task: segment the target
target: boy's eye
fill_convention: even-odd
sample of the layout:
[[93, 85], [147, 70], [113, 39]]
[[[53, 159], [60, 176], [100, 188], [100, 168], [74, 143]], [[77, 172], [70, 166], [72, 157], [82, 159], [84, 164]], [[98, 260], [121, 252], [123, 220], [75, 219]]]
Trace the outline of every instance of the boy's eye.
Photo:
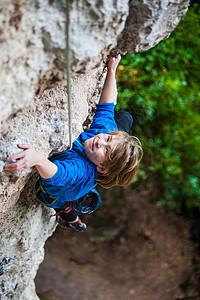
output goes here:
[[108, 149], [106, 147], [105, 151], [106, 155], [108, 153]]
[[107, 143], [110, 139], [110, 138], [108, 135], [107, 139]]

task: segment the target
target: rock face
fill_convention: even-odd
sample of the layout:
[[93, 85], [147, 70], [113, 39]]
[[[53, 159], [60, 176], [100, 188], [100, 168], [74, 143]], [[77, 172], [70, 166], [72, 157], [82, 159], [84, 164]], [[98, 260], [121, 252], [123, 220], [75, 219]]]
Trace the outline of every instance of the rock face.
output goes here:
[[[1, 55], [0, 62], [1, 74], [0, 101], [1, 105], [0, 114], [0, 121], [4, 120], [14, 113], [23, 108], [33, 104], [34, 95], [39, 91], [47, 87], [54, 87], [66, 79], [66, 40], [65, 36], [66, 18], [66, 13], [65, 0], [53, 1], [44, 0], [34, 1], [16, 0], [12, 1], [6, 0], [1, 5], [0, 24], [1, 41]], [[85, 73], [85, 69], [89, 69], [94, 68], [97, 62], [99, 66], [103, 53], [105, 57], [106, 48], [111, 48], [117, 44], [117, 38], [124, 26], [125, 21], [128, 14], [128, 0], [108, 1], [92, 1], [94, 0], [81, 1], [75, 0], [70, 5], [70, 24], [69, 29], [72, 65], [72, 71]]]
[[177, 26], [180, 20], [184, 15], [187, 10], [188, 6], [188, 1], [183, 0], [179, 1], [157, 0], [151, 0], [139, 1], [131, 0], [129, 6], [129, 14], [126, 21], [124, 29], [120, 35], [118, 41], [117, 48], [121, 49], [122, 52], [138, 52], [150, 49], [156, 45], [162, 40], [167, 38], [170, 34], [173, 28]]
[[[0, 299], [14, 299], [25, 300], [38, 299], [35, 290], [33, 280], [44, 255], [43, 250], [45, 241], [53, 232], [55, 228], [55, 218], [49, 218], [52, 211], [39, 203], [34, 194], [34, 187], [37, 176], [34, 169], [29, 169], [14, 174], [3, 170], [7, 156], [18, 152], [17, 143], [31, 143], [34, 148], [42, 152], [47, 156], [54, 152], [66, 149], [68, 145], [68, 116], [66, 86], [66, 9], [64, 0], [55, 1], [41, 0], [36, 1], [28, 0], [12, 1], [7, 0], [1, 2], [0, 27], [0, 47], [1, 51], [0, 62], [1, 73], [0, 78], [0, 111], [1, 129], [0, 152], [0, 210], [1, 228], [0, 239], [1, 243], [0, 254], [0, 262], [5, 255], [11, 257], [11, 261], [5, 268], [6, 272], [0, 277]], [[112, 53], [140, 51], [148, 49], [154, 46], [161, 40], [167, 37], [187, 11], [188, 1], [178, 0], [166, 1], [134, 0], [100, 1], [84, 0], [70, 2], [70, 21], [67, 29], [69, 33], [71, 54], [71, 85], [73, 128], [73, 140], [82, 132], [82, 125], [88, 114], [88, 103], [90, 111], [94, 103], [98, 100], [104, 64], [108, 56]]]
[[20, 300], [24, 299], [31, 300], [39, 299], [35, 292], [34, 279], [38, 268], [38, 264], [43, 260], [44, 254], [44, 244], [46, 239], [52, 234], [56, 227], [54, 218], [50, 218], [51, 211], [45, 207], [41, 207], [40, 203], [33, 198], [35, 178], [31, 178], [21, 194], [18, 204], [14, 206], [11, 214], [4, 219], [3, 224], [4, 229], [1, 233], [1, 258], [6, 255], [12, 258], [5, 269], [6, 271], [0, 278], [1, 299], [13, 299]]

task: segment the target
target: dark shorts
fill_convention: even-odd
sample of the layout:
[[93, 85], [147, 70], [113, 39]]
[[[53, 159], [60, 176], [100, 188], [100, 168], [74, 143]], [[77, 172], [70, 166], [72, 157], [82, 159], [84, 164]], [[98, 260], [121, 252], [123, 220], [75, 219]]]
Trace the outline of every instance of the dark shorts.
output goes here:
[[44, 204], [48, 206], [49, 206], [55, 203], [57, 200], [48, 194], [44, 189], [41, 183], [41, 182], [40, 178], [36, 183], [35, 187], [36, 191], [36, 196], [40, 202], [41, 201]]

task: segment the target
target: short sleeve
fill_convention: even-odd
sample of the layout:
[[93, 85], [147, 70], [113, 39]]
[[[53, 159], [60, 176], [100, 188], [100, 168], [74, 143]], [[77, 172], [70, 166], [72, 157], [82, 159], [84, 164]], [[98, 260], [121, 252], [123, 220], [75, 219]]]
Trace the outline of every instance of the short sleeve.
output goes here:
[[71, 185], [75, 182], [81, 178], [77, 178], [80, 177], [81, 177], [81, 171], [82, 169], [75, 160], [69, 160], [61, 161], [55, 160], [54, 163], [55, 164], [57, 165], [57, 170], [56, 174], [52, 177], [48, 179], [41, 178], [42, 183], [54, 186], [58, 186], [62, 187], [66, 186]]

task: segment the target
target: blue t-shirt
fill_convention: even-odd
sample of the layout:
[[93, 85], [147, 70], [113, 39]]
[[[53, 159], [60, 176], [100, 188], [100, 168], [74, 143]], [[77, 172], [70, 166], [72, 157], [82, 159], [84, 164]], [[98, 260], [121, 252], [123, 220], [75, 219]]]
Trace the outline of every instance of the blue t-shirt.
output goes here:
[[49, 195], [57, 200], [52, 204], [47, 206], [57, 208], [61, 207], [65, 205], [67, 201], [71, 201], [76, 200], [88, 193], [92, 189], [97, 185], [93, 179], [98, 178], [98, 174], [95, 165], [90, 161], [86, 155], [84, 148], [84, 142], [88, 139], [100, 133], [108, 133], [111, 131], [118, 130], [114, 117], [114, 103], [103, 103], [101, 104], [97, 104], [96, 112], [93, 121], [89, 130], [82, 132], [72, 145], [72, 149], [62, 153], [59, 155], [51, 159], [52, 162], [57, 165], [57, 171], [55, 175], [51, 178], [45, 179], [41, 177], [41, 181], [42, 185], [45, 190]]

